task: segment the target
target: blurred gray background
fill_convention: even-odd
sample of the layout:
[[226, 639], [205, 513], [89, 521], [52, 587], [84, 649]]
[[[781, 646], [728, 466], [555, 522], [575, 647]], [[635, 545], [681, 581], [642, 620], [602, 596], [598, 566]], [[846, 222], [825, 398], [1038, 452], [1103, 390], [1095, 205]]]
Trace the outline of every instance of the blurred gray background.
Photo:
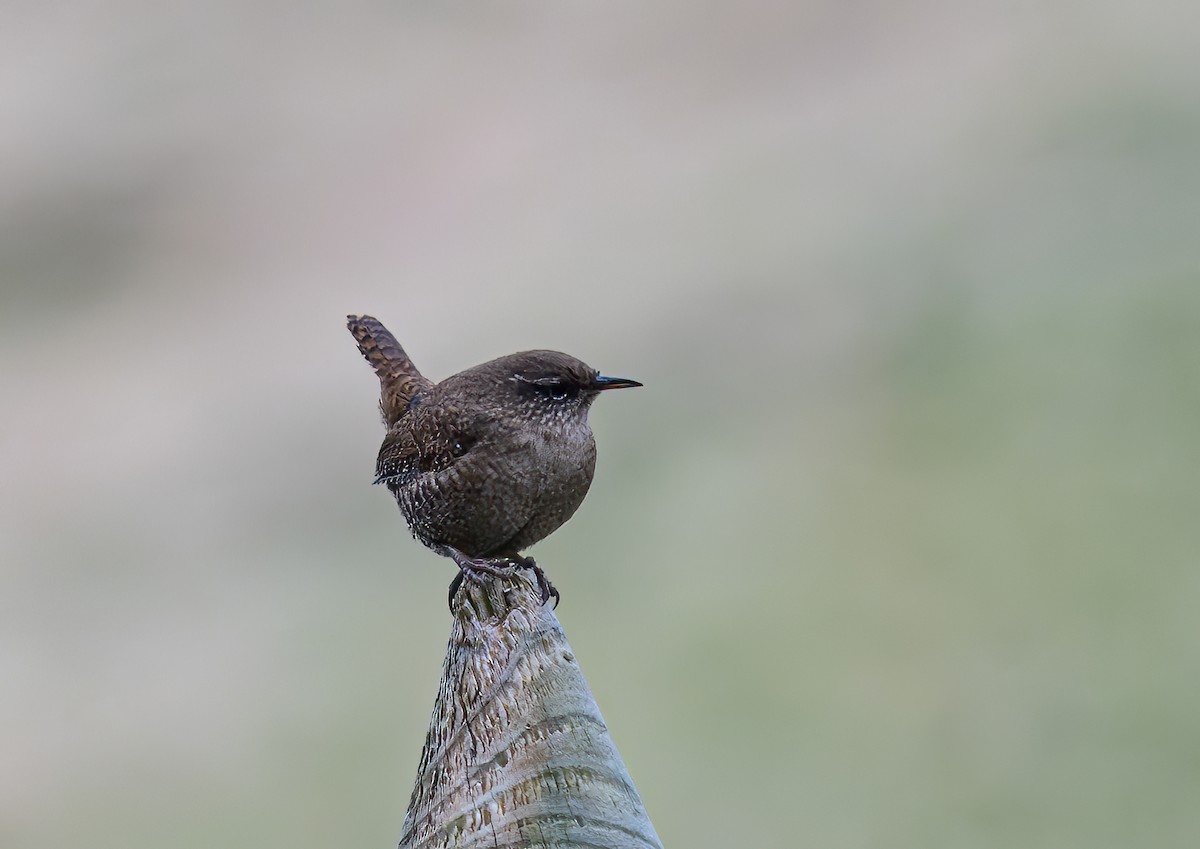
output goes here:
[[677, 847], [1194, 847], [1200, 844], [1200, 438], [1200, 15], [1192, 2], [860, 3], [164, 4], [8, 3], [0, 33], [0, 464], [0, 845], [24, 847], [389, 847], [398, 837], [450, 627], [444, 594], [454, 568], [411, 540], [388, 493], [369, 485], [379, 438], [375, 381], [342, 325], [346, 312], [376, 313], [435, 379], [513, 349], [559, 347], [647, 388], [602, 399], [592, 415], [602, 455], [596, 484], [577, 518], [533, 551], [565, 595], [558, 612], [664, 843]]

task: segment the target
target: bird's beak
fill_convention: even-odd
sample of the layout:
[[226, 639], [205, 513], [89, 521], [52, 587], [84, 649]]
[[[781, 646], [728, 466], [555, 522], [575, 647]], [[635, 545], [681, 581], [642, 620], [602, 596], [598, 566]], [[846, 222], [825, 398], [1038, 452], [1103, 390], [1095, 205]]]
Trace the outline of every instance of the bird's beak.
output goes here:
[[599, 375], [592, 382], [591, 388], [597, 391], [611, 389], [640, 387], [644, 385], [637, 381], [631, 379], [611, 377]]

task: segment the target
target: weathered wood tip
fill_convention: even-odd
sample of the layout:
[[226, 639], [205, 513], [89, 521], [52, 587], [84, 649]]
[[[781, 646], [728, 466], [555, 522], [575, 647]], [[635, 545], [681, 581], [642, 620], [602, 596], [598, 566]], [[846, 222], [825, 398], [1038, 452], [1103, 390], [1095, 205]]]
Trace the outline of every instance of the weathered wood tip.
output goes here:
[[490, 577], [482, 583], [466, 581], [451, 604], [454, 620], [439, 688], [399, 846], [426, 849], [478, 847], [608, 847], [612, 849], [661, 849], [661, 844], [609, 733], [554, 611], [542, 602], [536, 583], [527, 572], [517, 571], [512, 576]]

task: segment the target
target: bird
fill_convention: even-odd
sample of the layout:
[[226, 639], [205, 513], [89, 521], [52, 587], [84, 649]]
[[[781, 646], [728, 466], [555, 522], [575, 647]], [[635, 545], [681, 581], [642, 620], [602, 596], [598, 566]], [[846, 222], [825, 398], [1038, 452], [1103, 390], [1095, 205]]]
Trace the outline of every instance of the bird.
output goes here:
[[465, 577], [479, 583], [485, 575], [511, 574], [513, 567], [533, 570], [544, 602], [561, 597], [534, 560], [520, 553], [553, 533], [576, 512], [590, 488], [596, 465], [596, 443], [588, 421], [589, 408], [602, 391], [643, 386], [637, 380], [605, 376], [572, 355], [550, 350], [529, 350], [503, 356], [464, 370], [436, 383], [425, 377], [383, 323], [368, 315], [348, 315], [347, 326], [380, 381], [380, 412], [387, 431], [377, 456], [375, 484], [384, 484], [394, 497], [414, 537], [435, 552], [454, 561], [459, 570], [450, 586], [450, 603]]

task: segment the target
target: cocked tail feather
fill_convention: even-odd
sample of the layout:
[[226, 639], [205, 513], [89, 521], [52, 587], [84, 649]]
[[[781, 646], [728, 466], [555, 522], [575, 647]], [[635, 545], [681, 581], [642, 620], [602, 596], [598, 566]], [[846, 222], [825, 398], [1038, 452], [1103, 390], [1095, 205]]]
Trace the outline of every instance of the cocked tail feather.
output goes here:
[[427, 391], [434, 384], [422, 375], [396, 339], [381, 322], [369, 315], [348, 315], [347, 326], [357, 342], [358, 349], [377, 374], [381, 387], [380, 409], [385, 425], [390, 428], [407, 412], [410, 403], [414, 397]]

